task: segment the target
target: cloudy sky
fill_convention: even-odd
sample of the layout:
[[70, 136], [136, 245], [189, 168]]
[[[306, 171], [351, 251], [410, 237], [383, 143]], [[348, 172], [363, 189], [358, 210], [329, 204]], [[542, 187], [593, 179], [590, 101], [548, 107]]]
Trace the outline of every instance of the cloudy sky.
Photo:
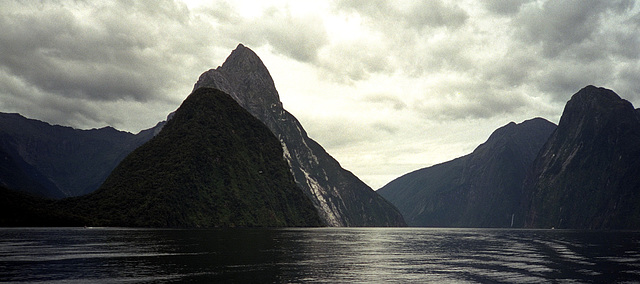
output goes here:
[[518, 122], [540, 116], [557, 123], [567, 99], [581, 88], [590, 84], [609, 88], [640, 107], [640, 3], [633, 1], [554, 0], [550, 1], [507, 0], [467, 1], [426, 0], [246, 1], [22, 1], [0, 0], [0, 112], [15, 112], [52, 123], [86, 129], [110, 126], [135, 133], [153, 126], [181, 104], [202, 72], [220, 65], [239, 42], [256, 51], [271, 72], [285, 108], [299, 119], [309, 134], [342, 164], [375, 189], [405, 173], [469, 153], [497, 128], [511, 121]]

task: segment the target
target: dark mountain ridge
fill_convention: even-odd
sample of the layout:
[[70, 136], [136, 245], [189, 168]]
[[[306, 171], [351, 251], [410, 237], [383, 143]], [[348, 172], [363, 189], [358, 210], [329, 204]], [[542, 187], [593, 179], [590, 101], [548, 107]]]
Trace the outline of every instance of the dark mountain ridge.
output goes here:
[[616, 93], [608, 89], [588, 86], [575, 93], [565, 107], [557, 129], [549, 139], [538, 156], [525, 183], [525, 209], [527, 216], [525, 223], [526, 227], [592, 229], [640, 229], [640, 158], [640, 117], [630, 102], [620, 98]]
[[76, 226], [81, 226], [85, 225], [85, 218], [72, 214], [58, 207], [55, 200], [49, 199], [24, 192], [9, 189], [4, 186], [0, 185], [0, 226], [5, 227], [53, 227]]
[[514, 213], [518, 212], [521, 199], [521, 187], [527, 171], [542, 146], [555, 128], [554, 124], [541, 118], [536, 118], [517, 124], [512, 122], [494, 131], [486, 142], [477, 147], [472, 153], [454, 160], [415, 171], [399, 177], [377, 191], [394, 205], [402, 212], [409, 226], [450, 227], [510, 227]]
[[508, 227], [591, 229], [640, 229], [640, 135], [640, 111], [609, 89], [587, 86], [572, 96], [566, 105], [558, 126], [554, 129], [547, 121], [547, 127], [531, 128], [536, 119], [517, 125], [511, 123], [495, 131], [488, 140], [469, 155], [444, 163], [410, 173], [397, 179], [380, 189], [379, 193], [395, 204], [404, 215], [409, 225], [420, 226], [471, 227]]
[[87, 130], [80, 130], [69, 127], [53, 125], [40, 121], [26, 118], [18, 114], [0, 113], [0, 154], [3, 159], [0, 163], [0, 184], [9, 188], [23, 191], [42, 196], [53, 198], [60, 198], [83, 195], [96, 190], [111, 171], [127, 154], [150, 139], [162, 126], [164, 122], [159, 123], [153, 128], [134, 134], [117, 130], [111, 127]]
[[204, 72], [193, 88], [209, 87], [221, 90], [231, 95], [238, 103], [266, 125], [279, 139], [284, 150], [284, 155], [298, 185], [311, 199], [324, 222], [330, 226], [402, 226], [406, 224], [398, 210], [350, 172], [346, 170], [317, 143], [309, 137], [297, 119], [283, 108], [279, 96], [269, 72], [260, 59], [252, 50], [240, 44], [220, 67]]
[[280, 143], [264, 125], [241, 107], [228, 95], [218, 90], [207, 88], [198, 88], [188, 97], [158, 135], [131, 153], [117, 166], [98, 190], [90, 195], [61, 201], [60, 206], [68, 212], [89, 217], [90, 224], [104, 226], [161, 227], [251, 227], [320, 226], [321, 222], [311, 202], [296, 185], [282, 154]]

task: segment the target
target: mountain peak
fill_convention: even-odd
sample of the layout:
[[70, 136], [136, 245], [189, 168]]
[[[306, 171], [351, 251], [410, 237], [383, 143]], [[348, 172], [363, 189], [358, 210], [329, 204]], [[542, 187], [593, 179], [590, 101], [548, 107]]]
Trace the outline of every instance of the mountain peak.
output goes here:
[[588, 85], [576, 93], [577, 96], [592, 96], [604, 98], [611, 100], [617, 100], [621, 99], [614, 91], [601, 87], [597, 87], [592, 85]]
[[194, 91], [199, 88], [204, 87], [214, 88], [222, 91], [232, 96], [238, 103], [257, 117], [260, 117], [262, 111], [269, 109], [273, 106], [281, 106], [279, 96], [270, 73], [257, 54], [243, 44], [239, 44], [231, 53], [220, 67], [207, 71], [200, 76], [194, 87]]
[[[510, 122], [508, 124], [497, 129], [492, 133], [486, 142], [480, 145], [477, 149], [481, 149], [484, 147], [491, 147], [491, 145], [504, 143], [509, 140], [522, 144], [530, 144], [532, 139], [536, 137], [548, 137], [556, 127], [556, 125], [543, 118], [536, 118], [526, 120], [520, 123]], [[543, 145], [534, 145], [539, 148]]]
[[621, 98], [613, 91], [605, 88], [588, 85], [573, 95], [567, 104], [566, 108], [575, 108], [583, 110], [595, 110], [625, 105], [627, 105], [632, 108], [629, 102]]
[[227, 93], [240, 105], [265, 124], [280, 140], [284, 156], [288, 162], [297, 184], [306, 195], [311, 198], [324, 223], [330, 226], [404, 226], [405, 222], [395, 207], [381, 197], [354, 175], [346, 170], [315, 141], [309, 137], [297, 119], [283, 108], [273, 81], [263, 61], [250, 49], [240, 43], [221, 66], [203, 73], [196, 84], [194, 90], [200, 87], [212, 87]]
[[80, 208], [87, 208], [83, 215], [96, 218], [96, 223], [121, 226], [167, 227], [250, 227], [319, 226], [321, 222], [312, 202], [297, 186], [282, 153], [280, 142], [266, 126], [240, 106], [227, 94], [215, 89], [201, 88], [190, 94], [156, 137], [132, 152], [113, 170], [97, 192], [76, 201]]
[[601, 129], [605, 127], [605, 124], [636, 117], [637, 119], [636, 111], [632, 104], [628, 101], [621, 98], [613, 91], [605, 88], [589, 85], [574, 94], [567, 103], [560, 121], [559, 127], [565, 127], [565, 125], [582, 128], [587, 127], [595, 129]]
[[257, 71], [260, 69], [266, 70], [266, 68], [259, 57], [254, 51], [240, 43], [231, 53], [227, 58], [221, 67], [221, 68], [229, 71], [234, 70], [238, 71], [242, 70], [247, 71]]
[[640, 120], [636, 110], [631, 103], [621, 98], [613, 91], [588, 85], [572, 96], [565, 108], [558, 126], [538, 155], [523, 188], [526, 193], [527, 226], [584, 229], [601, 229], [610, 228], [623, 229], [640, 227], [640, 212], [636, 209], [640, 197], [637, 193], [640, 185]]

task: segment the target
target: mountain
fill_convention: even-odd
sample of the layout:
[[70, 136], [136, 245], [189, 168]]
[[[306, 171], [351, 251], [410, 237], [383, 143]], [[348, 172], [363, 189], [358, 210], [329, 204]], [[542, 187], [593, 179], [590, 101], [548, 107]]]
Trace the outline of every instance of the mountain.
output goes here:
[[53, 125], [40, 121], [26, 118], [18, 114], [0, 113], [0, 185], [10, 188], [46, 197], [59, 198], [82, 195], [96, 190], [111, 171], [127, 154], [150, 139], [162, 126], [164, 122], [160, 123], [153, 128], [141, 132], [136, 135], [109, 127], [89, 130], [79, 130], [68, 127]]
[[63, 194], [55, 185], [36, 169], [27, 163], [18, 155], [13, 151], [9, 152], [0, 147], [0, 186], [13, 189], [19, 189], [20, 191], [42, 196], [60, 196]]
[[270, 74], [258, 56], [250, 49], [240, 43], [221, 66], [203, 73], [195, 85], [193, 90], [203, 87], [215, 88], [231, 95], [240, 105], [265, 124], [278, 138], [284, 150], [284, 155], [290, 167], [296, 182], [306, 195], [310, 197], [324, 222], [330, 226], [405, 226], [403, 218], [396, 208], [350, 172], [346, 170], [316, 142], [310, 138], [296, 118], [284, 109]]
[[512, 122], [494, 131], [486, 142], [477, 147], [471, 154], [440, 164], [412, 172], [397, 178], [378, 190], [378, 193], [394, 204], [401, 211], [409, 226], [449, 227], [510, 227], [513, 214], [517, 212], [521, 202], [521, 187], [528, 169], [542, 146], [555, 128], [554, 124], [541, 118], [536, 118], [517, 124]]
[[280, 143], [267, 127], [241, 107], [228, 95], [218, 90], [207, 88], [197, 88], [181, 105], [159, 134], [127, 156], [113, 171], [97, 191], [86, 196], [62, 200], [59, 205], [67, 212], [87, 216], [90, 225], [145, 227], [248, 227], [319, 226], [321, 222], [311, 202], [296, 185], [285, 161]]
[[69, 213], [56, 206], [55, 200], [49, 199], [24, 192], [12, 190], [0, 185], [0, 227], [33, 227], [44, 226], [48, 227], [81, 226], [85, 225], [84, 218]]
[[531, 172], [525, 182], [526, 227], [589, 229], [640, 229], [640, 117], [632, 105], [612, 91], [607, 89], [587, 86], [572, 96], [566, 105], [556, 131], [551, 136], [536, 159]]

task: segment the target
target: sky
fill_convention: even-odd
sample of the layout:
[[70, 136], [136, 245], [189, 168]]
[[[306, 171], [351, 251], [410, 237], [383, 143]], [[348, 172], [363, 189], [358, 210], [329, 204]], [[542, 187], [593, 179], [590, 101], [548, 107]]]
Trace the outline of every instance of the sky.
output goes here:
[[270, 71], [284, 107], [300, 121], [310, 137], [317, 141], [346, 168], [375, 189], [408, 172], [443, 162], [470, 153], [496, 129], [512, 121], [518, 123], [534, 117], [542, 117], [557, 124], [568, 99], [587, 84], [608, 88], [640, 107], [640, 4], [635, 1], [554, 0], [550, 1], [507, 0], [463, 1], [433, 0], [412, 1], [359, 0], [311, 1], [297, 0], [129, 1], [34, 1], [0, 0], [0, 112], [14, 112], [51, 123], [85, 129], [109, 126], [134, 133], [152, 127], [177, 108], [191, 91], [200, 74], [221, 64], [240, 42], [255, 51]]

